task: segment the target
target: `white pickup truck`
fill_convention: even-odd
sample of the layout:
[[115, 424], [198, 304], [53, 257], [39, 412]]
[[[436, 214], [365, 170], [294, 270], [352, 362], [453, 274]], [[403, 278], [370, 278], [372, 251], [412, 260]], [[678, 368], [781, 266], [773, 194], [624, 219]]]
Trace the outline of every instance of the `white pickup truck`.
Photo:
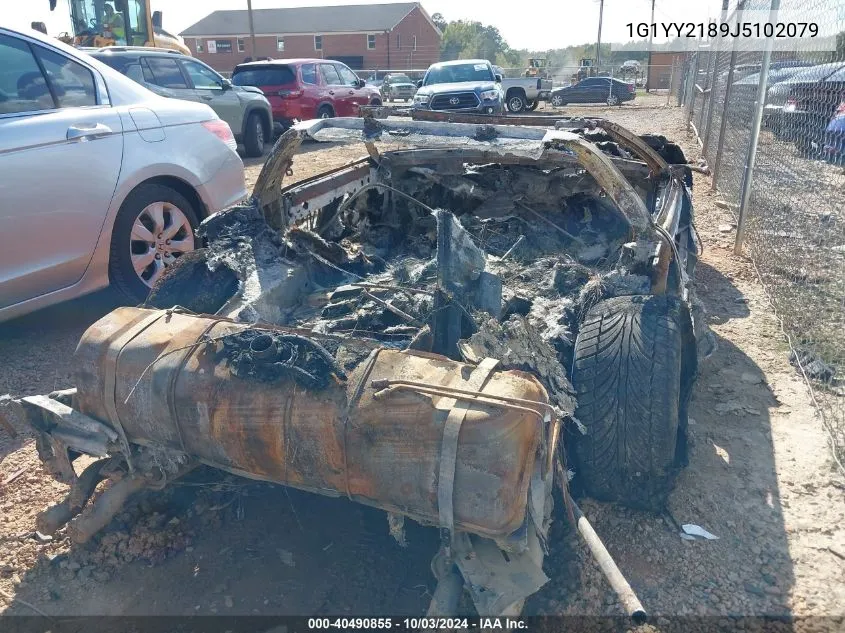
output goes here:
[[538, 103], [549, 99], [553, 85], [551, 80], [537, 77], [504, 78], [504, 70], [500, 67], [494, 66], [495, 73], [502, 75], [502, 89], [505, 95], [505, 104], [509, 112], [516, 113], [526, 110], [532, 111], [537, 108]]

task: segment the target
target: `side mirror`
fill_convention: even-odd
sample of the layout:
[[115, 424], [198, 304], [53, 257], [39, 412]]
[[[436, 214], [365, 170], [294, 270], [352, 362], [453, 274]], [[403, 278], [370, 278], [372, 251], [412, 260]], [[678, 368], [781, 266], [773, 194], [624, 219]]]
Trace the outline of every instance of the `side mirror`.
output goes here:
[[48, 34], [47, 31], [46, 24], [43, 22], [32, 21], [31, 24], [31, 28], [36, 31], [40, 32], [46, 35]]
[[418, 80], [416, 83], [417, 88], [422, 88], [423, 84], [423, 80]]
[[363, 79], [360, 79], [360, 77], [357, 81], [357, 86], [358, 88], [362, 88], [365, 87], [366, 83], [367, 82]]
[[152, 23], [154, 28], [162, 29], [162, 11], [154, 11], [152, 15]]
[[221, 87], [223, 91], [226, 91], [232, 89], [233, 85], [229, 79], [224, 78], [221, 83]]
[[501, 74], [495, 74], [494, 78], [496, 83], [501, 83], [503, 78]]

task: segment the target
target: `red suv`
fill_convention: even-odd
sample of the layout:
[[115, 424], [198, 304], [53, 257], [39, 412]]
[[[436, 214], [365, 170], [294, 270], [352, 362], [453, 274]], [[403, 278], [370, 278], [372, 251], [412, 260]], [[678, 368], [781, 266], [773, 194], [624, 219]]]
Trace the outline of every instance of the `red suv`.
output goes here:
[[236, 86], [252, 86], [261, 89], [271, 104], [274, 121], [286, 128], [295, 120], [304, 120], [337, 116], [358, 116], [358, 106], [363, 105], [381, 105], [381, 98], [378, 89], [368, 85], [343, 63], [337, 61], [318, 59], [280, 59], [239, 64], [234, 70], [231, 81]]

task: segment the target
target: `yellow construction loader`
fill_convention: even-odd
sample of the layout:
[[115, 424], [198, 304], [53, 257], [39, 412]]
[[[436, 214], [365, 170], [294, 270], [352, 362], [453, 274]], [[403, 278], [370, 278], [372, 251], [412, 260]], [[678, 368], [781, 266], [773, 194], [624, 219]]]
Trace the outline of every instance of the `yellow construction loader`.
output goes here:
[[[58, 35], [60, 40], [78, 47], [133, 46], [143, 46], [177, 50], [189, 56], [191, 51], [175, 36], [162, 29], [162, 15], [161, 11], [151, 12], [148, 0], [68, 0], [72, 27], [72, 31]], [[56, 9], [57, 0], [49, 0], [51, 11]]]

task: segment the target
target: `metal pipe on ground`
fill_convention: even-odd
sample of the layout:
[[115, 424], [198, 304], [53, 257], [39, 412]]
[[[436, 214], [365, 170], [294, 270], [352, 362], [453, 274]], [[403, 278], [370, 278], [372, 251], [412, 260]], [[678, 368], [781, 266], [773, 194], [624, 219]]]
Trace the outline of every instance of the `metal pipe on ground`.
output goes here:
[[593, 555], [611, 586], [617, 594], [628, 615], [638, 624], [644, 623], [647, 619], [647, 613], [632, 588], [619, 569], [600, 538], [584, 515], [580, 508], [574, 501], [570, 500], [571, 505], [575, 516], [577, 529]]
[[558, 479], [566, 506], [571, 509], [575, 519], [576, 527], [612, 588], [616, 593], [626, 612], [636, 624], [641, 624], [647, 621], [648, 615], [632, 588], [621, 572], [599, 536], [597, 534], [579, 507], [569, 495], [566, 485], [566, 474], [559, 461], [556, 465]]

